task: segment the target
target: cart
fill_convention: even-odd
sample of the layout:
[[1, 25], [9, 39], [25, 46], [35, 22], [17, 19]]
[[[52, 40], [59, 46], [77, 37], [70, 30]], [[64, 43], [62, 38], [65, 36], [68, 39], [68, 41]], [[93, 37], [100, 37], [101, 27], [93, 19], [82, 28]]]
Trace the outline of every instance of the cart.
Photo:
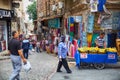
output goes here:
[[76, 51], [75, 56], [76, 65], [80, 70], [80, 66], [82, 66], [84, 64], [88, 66], [89, 65], [91, 65], [97, 69], [102, 69], [106, 66], [104, 65], [110, 63], [116, 64], [118, 59], [117, 54], [116, 52], [106, 52], [106, 54], [100, 54], [94, 53], [96, 54], [88, 53], [81, 53], [78, 51]]

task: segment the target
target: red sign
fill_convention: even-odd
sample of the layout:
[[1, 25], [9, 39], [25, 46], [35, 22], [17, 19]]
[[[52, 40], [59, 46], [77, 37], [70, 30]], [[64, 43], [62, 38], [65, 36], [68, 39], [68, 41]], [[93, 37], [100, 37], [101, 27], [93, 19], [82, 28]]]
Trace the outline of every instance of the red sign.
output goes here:
[[88, 56], [86, 53], [81, 53], [80, 56], [81, 59], [85, 59], [89, 57]]
[[115, 59], [115, 54], [109, 54], [108, 57], [108, 59]]

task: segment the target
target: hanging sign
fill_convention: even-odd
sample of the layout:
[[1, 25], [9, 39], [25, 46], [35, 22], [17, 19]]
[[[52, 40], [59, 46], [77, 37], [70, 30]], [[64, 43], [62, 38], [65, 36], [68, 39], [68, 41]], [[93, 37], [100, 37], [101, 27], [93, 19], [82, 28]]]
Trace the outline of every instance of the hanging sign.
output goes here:
[[55, 19], [48, 20], [48, 26], [52, 28], [60, 28], [60, 19], [59, 18], [55, 18]]
[[0, 10], [0, 18], [12, 18], [14, 14], [14, 11], [12, 10]]

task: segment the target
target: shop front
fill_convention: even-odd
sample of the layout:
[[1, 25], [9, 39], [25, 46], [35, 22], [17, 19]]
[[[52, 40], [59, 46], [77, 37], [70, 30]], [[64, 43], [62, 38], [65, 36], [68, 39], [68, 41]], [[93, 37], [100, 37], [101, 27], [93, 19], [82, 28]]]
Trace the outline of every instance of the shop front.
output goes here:
[[8, 45], [7, 46], [8, 43], [8, 41], [11, 37], [11, 20], [14, 14], [15, 13], [11, 10], [8, 10], [0, 9], [0, 52], [6, 50]]
[[[106, 44], [106, 45], [103, 50], [104, 51], [108, 51], [106, 50], [113, 52], [115, 51], [116, 53], [116, 47], [118, 51], [120, 51], [120, 45], [118, 45], [117, 45], [116, 40], [119, 39], [118, 41], [120, 41], [120, 35], [119, 37], [120, 29], [120, 7], [115, 6], [120, 4], [109, 4], [105, 2], [102, 2], [105, 4], [100, 6], [103, 7], [99, 9], [99, 6], [97, 6], [101, 3], [97, 4], [97, 5], [95, 9], [93, 11], [93, 7], [89, 6], [85, 9], [83, 11], [81, 7], [81, 11], [77, 10], [79, 11], [74, 12], [74, 10], [72, 10], [72, 14], [66, 13], [65, 20], [65, 25], [67, 32], [67, 36], [68, 34], [70, 38], [70, 42], [72, 42], [72, 45], [70, 45], [69, 49], [71, 57], [74, 57], [75, 52], [79, 46], [82, 50], [87, 50], [88, 48], [88, 51], [92, 49], [94, 51], [95, 51], [97, 46], [96, 45], [96, 40], [98, 36], [99, 38], [100, 33], [104, 32], [105, 33], [104, 40]], [[86, 51], [83, 51], [83, 53], [86, 53]], [[90, 5], [93, 5], [91, 2]], [[117, 46], [119, 47], [119, 49], [118, 50]], [[104, 54], [107, 52], [103, 52]], [[110, 49], [110, 50], [107, 49], [111, 48]], [[98, 52], [99, 51], [95, 52], [98, 53]], [[102, 49], [97, 49], [100, 50]], [[120, 53], [118, 53], [119, 54], [120, 56]], [[98, 0], [94, 0], [96, 1]], [[76, 44], [77, 42], [77, 46]], [[82, 54], [82, 51], [81, 52]], [[101, 52], [100, 53], [101, 55]]]

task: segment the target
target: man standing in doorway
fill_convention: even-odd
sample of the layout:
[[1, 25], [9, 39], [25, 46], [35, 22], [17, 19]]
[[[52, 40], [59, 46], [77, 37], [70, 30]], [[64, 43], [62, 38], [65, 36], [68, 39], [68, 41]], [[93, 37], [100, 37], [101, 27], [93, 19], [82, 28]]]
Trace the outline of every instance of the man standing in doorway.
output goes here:
[[20, 73], [19, 75], [22, 65], [21, 60], [21, 58], [23, 62], [25, 65], [27, 61], [26, 60], [23, 55], [21, 48], [20, 41], [18, 39], [19, 35], [17, 31], [13, 31], [12, 34], [13, 38], [9, 41], [8, 45], [8, 49], [10, 54], [10, 56], [12, 63], [13, 67], [13, 71], [9, 79], [10, 80], [17, 80], [15, 79], [20, 80]]
[[65, 42], [65, 36], [62, 36], [61, 39], [61, 41], [58, 45], [58, 53], [59, 61], [57, 69], [57, 72], [63, 72], [60, 70], [62, 66], [63, 65], [67, 72], [68, 73], [72, 73], [72, 71], [70, 70], [66, 59], [68, 50], [66, 45]]

